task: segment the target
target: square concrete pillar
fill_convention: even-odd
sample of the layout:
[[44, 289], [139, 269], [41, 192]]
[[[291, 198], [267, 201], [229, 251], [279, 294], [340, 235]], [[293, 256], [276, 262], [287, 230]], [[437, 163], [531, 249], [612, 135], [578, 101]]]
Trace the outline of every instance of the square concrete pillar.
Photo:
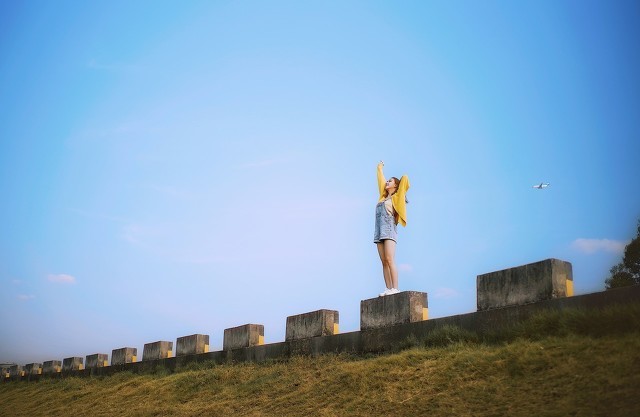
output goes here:
[[25, 376], [25, 372], [22, 366], [20, 365], [13, 365], [9, 367], [9, 375], [11, 379], [17, 379], [21, 378]]
[[120, 365], [128, 363], [132, 363], [136, 362], [137, 358], [137, 348], [126, 347], [124, 348], [116, 349], [112, 350], [111, 365]]
[[31, 363], [24, 366], [25, 374], [30, 376], [41, 375], [42, 373], [43, 368], [41, 363]]
[[108, 354], [94, 354], [86, 356], [86, 360], [85, 365], [86, 365], [86, 369], [90, 369], [108, 366]]
[[56, 374], [61, 372], [62, 368], [62, 361], [57, 360], [53, 360], [51, 361], [47, 361], [43, 362], [43, 374], [46, 375], [51, 375]]
[[71, 357], [69, 358], [64, 358], [63, 360], [62, 371], [64, 372], [71, 371], [82, 370], [84, 369], [83, 360], [85, 360], [81, 357]]
[[179, 337], [176, 344], [176, 356], [181, 356], [194, 354], [209, 353], [209, 335], [199, 334], [194, 334], [194, 335]]
[[169, 341], [156, 341], [158, 342], [149, 343], [145, 344], [143, 350], [143, 361], [150, 360], [163, 359], [172, 357], [173, 342]]
[[339, 311], [323, 309], [316, 311], [287, 317], [286, 324], [286, 334], [285, 341], [302, 339], [319, 336], [335, 335], [339, 333]]
[[369, 299], [361, 301], [360, 312], [360, 329], [365, 330], [407, 323], [417, 322], [428, 319], [428, 293], [412, 291], [403, 291], [398, 293], [386, 296]]
[[254, 346], [263, 345], [264, 343], [264, 326], [259, 324], [248, 324], [224, 330], [223, 345], [223, 350], [229, 350]]
[[548, 259], [538, 262], [485, 274], [477, 276], [477, 310], [480, 311], [509, 306], [522, 305], [555, 298], [573, 296], [573, 280], [571, 263], [556, 259]]

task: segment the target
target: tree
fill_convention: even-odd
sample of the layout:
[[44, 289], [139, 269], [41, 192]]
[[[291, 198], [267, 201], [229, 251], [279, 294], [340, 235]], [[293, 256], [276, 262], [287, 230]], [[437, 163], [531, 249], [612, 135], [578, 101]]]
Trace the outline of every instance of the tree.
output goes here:
[[605, 280], [606, 289], [609, 289], [640, 284], [640, 219], [638, 222], [637, 235], [625, 248], [624, 254], [622, 262], [611, 268], [610, 273], [610, 277]]

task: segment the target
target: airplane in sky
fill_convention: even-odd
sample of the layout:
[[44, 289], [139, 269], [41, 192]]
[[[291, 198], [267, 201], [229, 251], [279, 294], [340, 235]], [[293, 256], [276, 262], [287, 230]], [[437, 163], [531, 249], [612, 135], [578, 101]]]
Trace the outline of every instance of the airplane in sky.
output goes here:
[[549, 183], [541, 183], [537, 185], [535, 185], [531, 188], [542, 189], [543, 189], [549, 186], [551, 184]]

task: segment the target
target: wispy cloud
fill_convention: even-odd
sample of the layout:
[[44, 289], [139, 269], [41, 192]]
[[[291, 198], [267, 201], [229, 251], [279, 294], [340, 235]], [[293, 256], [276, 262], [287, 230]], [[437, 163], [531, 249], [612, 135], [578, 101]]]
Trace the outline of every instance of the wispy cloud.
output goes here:
[[48, 281], [55, 283], [68, 284], [72, 284], [76, 283], [76, 278], [70, 275], [66, 274], [51, 274], [47, 276]]
[[35, 295], [29, 294], [21, 294], [17, 296], [17, 299], [21, 301], [27, 301], [35, 298]]
[[597, 252], [623, 253], [624, 249], [628, 242], [605, 239], [592, 239], [580, 238], [575, 240], [571, 244], [572, 248], [586, 254], [593, 254]]
[[450, 288], [442, 287], [436, 290], [434, 294], [434, 298], [441, 298], [445, 299], [454, 298], [460, 295], [459, 294], [456, 290]]
[[398, 270], [401, 272], [411, 272], [413, 271], [413, 267], [409, 264], [398, 264]]

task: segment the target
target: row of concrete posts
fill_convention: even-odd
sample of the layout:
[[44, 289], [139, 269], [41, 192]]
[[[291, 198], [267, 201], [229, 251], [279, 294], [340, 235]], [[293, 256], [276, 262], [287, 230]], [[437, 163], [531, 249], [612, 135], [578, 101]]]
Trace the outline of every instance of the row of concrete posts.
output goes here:
[[[539, 262], [477, 276], [477, 310], [482, 311], [530, 303], [573, 295], [572, 264], [554, 258]], [[404, 291], [393, 295], [362, 300], [360, 307], [360, 332], [368, 330], [428, 320], [428, 297], [426, 292]], [[35, 378], [109, 366], [107, 353], [98, 353], [80, 357], [72, 357], [40, 363], [31, 363], [24, 366], [16, 365], [1, 369], [5, 380], [18, 380]], [[291, 341], [339, 334], [339, 312], [334, 310], [323, 309], [307, 313], [287, 317], [285, 341]], [[223, 347], [224, 351], [264, 345], [264, 326], [260, 324], [246, 324], [224, 330]], [[197, 355], [209, 352], [209, 335], [195, 334], [177, 338], [175, 356]], [[158, 341], [144, 344], [142, 362], [172, 358], [174, 345], [172, 341]], [[136, 362], [138, 356], [137, 347], [123, 347], [111, 351], [111, 366], [123, 365]]]

